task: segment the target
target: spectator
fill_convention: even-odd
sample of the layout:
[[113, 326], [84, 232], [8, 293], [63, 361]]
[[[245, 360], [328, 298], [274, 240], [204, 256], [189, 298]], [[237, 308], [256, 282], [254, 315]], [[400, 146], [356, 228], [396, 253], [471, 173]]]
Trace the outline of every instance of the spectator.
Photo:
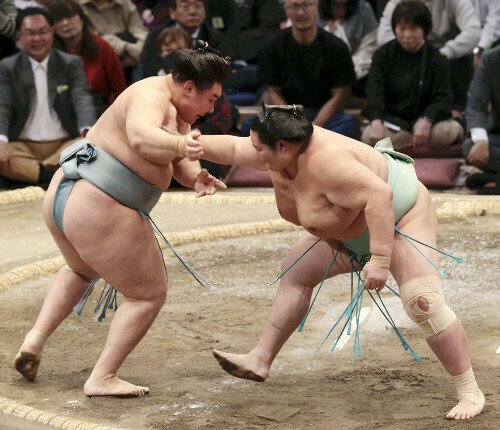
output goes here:
[[147, 77], [154, 76], [158, 74], [157, 64], [155, 60], [155, 40], [158, 35], [164, 28], [177, 25], [184, 29], [190, 36], [193, 48], [197, 40], [204, 40], [212, 47], [219, 50], [223, 35], [220, 31], [212, 29], [211, 25], [205, 22], [206, 14], [205, 5], [203, 0], [173, 0], [170, 12], [170, 20], [162, 25], [152, 29], [147, 36], [140, 58], [138, 65], [134, 73], [134, 81], [138, 81]]
[[111, 45], [121, 60], [127, 77], [127, 82], [131, 82], [132, 69], [137, 65], [147, 34], [147, 30], [142, 23], [142, 21], [137, 9], [131, 0], [78, 0], [89, 20], [91, 33], [99, 35]]
[[238, 53], [238, 57], [249, 63], [257, 64], [258, 56], [261, 51], [280, 31], [280, 24], [287, 19], [283, 8], [278, 0], [236, 0], [239, 12], [241, 31], [241, 36], [240, 49]]
[[240, 42], [241, 28], [239, 10], [236, 0], [205, 0], [205, 4], [206, 16], [205, 21], [214, 29], [219, 31], [223, 34], [222, 39], [217, 49], [222, 52], [226, 56], [236, 57], [240, 58]]
[[471, 0], [476, 10], [481, 26], [481, 38], [478, 44], [474, 49], [474, 70], [476, 70], [480, 62], [482, 52], [500, 44], [500, 1], [496, 0]]
[[155, 40], [156, 67], [159, 75], [166, 75], [172, 72], [173, 62], [168, 63], [164, 60], [168, 55], [175, 51], [183, 49], [187, 49], [192, 47], [192, 43], [190, 35], [181, 27], [171, 26], [162, 29]]
[[[262, 52], [259, 59], [259, 78], [267, 88], [269, 103], [274, 105], [299, 104], [305, 106], [305, 117], [314, 124], [350, 137], [359, 138], [359, 123], [354, 116], [344, 113], [343, 109], [350, 87], [355, 80], [354, 66], [348, 48], [345, 43], [335, 36], [318, 27], [316, 21], [318, 10], [318, 0], [285, 0], [285, 9], [287, 17], [291, 20], [292, 26], [281, 31], [278, 37], [267, 47]], [[242, 135], [248, 135], [252, 116], [243, 121]]]
[[319, 5], [319, 15], [324, 24], [324, 29], [332, 33], [344, 41], [350, 50], [355, 69], [357, 82], [352, 87], [354, 95], [360, 97], [366, 97], [366, 83], [371, 63], [372, 57], [377, 47], [377, 33], [378, 23], [372, 8], [365, 0], [320, 0]]
[[[449, 62], [451, 73], [453, 100], [454, 116], [458, 116], [465, 109], [467, 92], [473, 75], [473, 50], [480, 40], [481, 31], [479, 20], [470, 0], [422, 0], [431, 12], [433, 27], [427, 38]], [[380, 21], [378, 33], [378, 45], [381, 46], [394, 38], [391, 26], [391, 18], [396, 5], [403, 0], [389, 0]]]
[[[470, 137], [463, 143], [463, 153], [468, 163], [481, 168], [485, 174], [471, 175], [467, 183], [470, 188], [477, 188], [493, 181], [492, 176], [497, 175], [496, 194], [500, 194], [500, 185], [498, 176], [500, 171], [500, 81], [498, 77], [500, 73], [500, 46], [484, 53], [480, 64], [471, 84], [468, 94], [468, 101], [466, 111], [467, 130], [470, 131]], [[484, 193], [484, 189], [480, 187], [479, 192]]]
[[371, 124], [363, 132], [362, 141], [373, 146], [378, 141], [389, 136], [396, 150], [409, 146], [426, 146], [437, 147], [448, 146], [463, 139], [463, 128], [458, 122], [450, 119], [452, 105], [451, 84], [447, 61], [439, 53], [426, 39], [432, 27], [432, 19], [429, 9], [420, 1], [406, 1], [396, 5], [391, 22], [396, 38], [377, 50], [373, 59], [367, 87], [367, 105], [364, 111]]
[[89, 30], [88, 20], [80, 6], [73, 0], [53, 0], [48, 7], [48, 12], [54, 21], [54, 26], [56, 34], [55, 47], [71, 54], [79, 55], [82, 59], [83, 66], [93, 99], [97, 118], [103, 113], [126, 87], [125, 75], [119, 59], [111, 46], [103, 39], [96, 35], [92, 35]]
[[47, 185], [59, 164], [60, 152], [79, 138], [95, 121], [94, 109], [80, 58], [52, 49], [54, 37], [53, 23], [46, 11], [38, 8], [30, 8], [20, 11], [16, 19], [18, 43], [22, 49], [20, 53], [4, 59], [0, 63], [0, 175], [10, 179], [24, 183]]
[[17, 9], [13, 0], [0, 0], [0, 60], [17, 52], [15, 44], [15, 38], [16, 26], [15, 21], [17, 13]]

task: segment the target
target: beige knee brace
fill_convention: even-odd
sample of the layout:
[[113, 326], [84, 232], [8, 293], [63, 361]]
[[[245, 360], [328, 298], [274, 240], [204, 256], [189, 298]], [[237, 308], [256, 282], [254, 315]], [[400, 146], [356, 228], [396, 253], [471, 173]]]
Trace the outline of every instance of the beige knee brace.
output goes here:
[[426, 338], [433, 336], [444, 330], [455, 320], [456, 316], [454, 312], [445, 304], [445, 299], [442, 292], [441, 285], [441, 281], [439, 277], [431, 275], [417, 278], [408, 281], [402, 284], [399, 288], [401, 299], [403, 303], [405, 311], [412, 320], [419, 324]]

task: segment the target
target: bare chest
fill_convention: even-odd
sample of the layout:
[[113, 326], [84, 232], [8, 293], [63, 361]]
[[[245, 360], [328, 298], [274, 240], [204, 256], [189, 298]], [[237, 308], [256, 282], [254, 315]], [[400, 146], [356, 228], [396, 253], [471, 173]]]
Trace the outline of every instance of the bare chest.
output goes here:
[[356, 232], [359, 229], [358, 222], [360, 211], [346, 209], [334, 204], [327, 199], [324, 190], [320, 190], [312, 184], [304, 182], [283, 180], [278, 175], [271, 174], [275, 191], [276, 201], [280, 215], [286, 220], [295, 224], [303, 226], [307, 231], [316, 236], [321, 237], [335, 238], [341, 240], [348, 240], [352, 237], [351, 227], [355, 228]]

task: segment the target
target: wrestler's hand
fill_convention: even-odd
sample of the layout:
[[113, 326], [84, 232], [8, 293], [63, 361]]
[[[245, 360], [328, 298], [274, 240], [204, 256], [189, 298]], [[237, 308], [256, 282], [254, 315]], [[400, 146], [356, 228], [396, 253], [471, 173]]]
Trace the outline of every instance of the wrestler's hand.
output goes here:
[[201, 134], [199, 130], [194, 130], [184, 136], [185, 138], [183, 143], [184, 147], [184, 151], [188, 159], [192, 161], [199, 160], [203, 154], [203, 149], [199, 141], [197, 140]]
[[389, 270], [381, 267], [370, 266], [364, 268], [365, 277], [365, 281], [363, 289], [368, 290], [375, 290], [379, 292], [383, 289], [387, 281]]
[[4, 141], [0, 141], [0, 165], [10, 163], [12, 156], [9, 148], [9, 144], [8, 143]]
[[197, 197], [201, 197], [207, 195], [213, 195], [216, 191], [216, 187], [219, 187], [223, 189], [227, 189], [227, 186], [221, 181], [217, 179], [211, 175], [209, 173], [206, 169], [202, 169], [197, 176], [195, 184], [193, 188], [197, 191]]

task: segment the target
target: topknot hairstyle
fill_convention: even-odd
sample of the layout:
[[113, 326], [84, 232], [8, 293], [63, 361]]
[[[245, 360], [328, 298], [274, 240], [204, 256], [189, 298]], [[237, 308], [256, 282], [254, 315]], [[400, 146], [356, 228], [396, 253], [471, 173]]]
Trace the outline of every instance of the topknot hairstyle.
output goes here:
[[302, 143], [308, 140], [313, 132], [313, 127], [310, 121], [304, 115], [304, 107], [301, 105], [268, 105], [262, 102], [262, 111], [252, 120], [251, 129], [257, 133], [261, 142], [273, 149], [275, 149], [278, 140], [284, 140], [293, 143]]
[[222, 83], [226, 77], [231, 61], [229, 57], [222, 57], [221, 53], [208, 46], [207, 42], [199, 41], [204, 45], [195, 50], [191, 49], [186, 49], [177, 51], [172, 54], [172, 58], [174, 65], [172, 73], [175, 80], [180, 82], [193, 81], [196, 87], [202, 90], [210, 87], [215, 83]]

